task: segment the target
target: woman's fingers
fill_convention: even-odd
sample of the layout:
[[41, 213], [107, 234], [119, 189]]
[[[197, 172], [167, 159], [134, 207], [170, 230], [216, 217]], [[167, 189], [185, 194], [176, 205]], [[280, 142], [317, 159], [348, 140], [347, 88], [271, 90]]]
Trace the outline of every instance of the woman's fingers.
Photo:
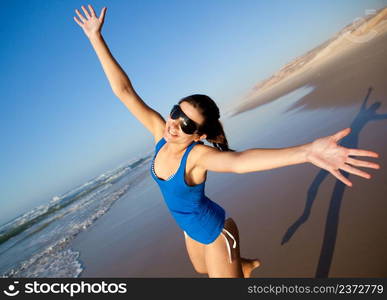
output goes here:
[[339, 170], [332, 170], [331, 172], [334, 176], [345, 184], [350, 187], [352, 187], [352, 183], [344, 176], [341, 174]]
[[364, 156], [375, 157], [379, 157], [379, 154], [375, 152], [366, 150], [356, 149], [349, 149], [348, 155], [357, 156]]
[[75, 10], [78, 16], [83, 23], [85, 23], [87, 21], [78, 10], [77, 8], [76, 10]]
[[82, 5], [81, 7], [87, 19], [90, 19], [91, 17], [89, 13], [86, 8]]
[[347, 172], [352, 174], [357, 175], [364, 178], [369, 179], [371, 178], [371, 175], [365, 172], [348, 165], [345, 165], [339, 168]]
[[108, 7], [103, 7], [101, 11], [101, 13], [99, 17], [100, 22], [103, 23], [105, 15], [107, 8]]
[[348, 163], [352, 165], [362, 167], [366, 167], [376, 169], [380, 169], [380, 165], [375, 163], [359, 160], [352, 158], [347, 158], [346, 164], [347, 163]]
[[337, 142], [342, 139], [342, 138], [346, 136], [351, 132], [351, 128], [346, 128], [338, 132], [333, 135], [334, 140]]
[[75, 21], [76, 21], [79, 26], [83, 27], [84, 24], [77, 19], [75, 15], [74, 17], [73, 17]]
[[95, 12], [93, 8], [89, 3], [88, 7], [91, 13], [92, 18], [93, 17], [97, 17], [96, 16]]
[[[90, 12], [82, 5], [81, 7], [86, 17], [86, 18], [80, 13], [78, 9], [75, 9], [75, 11], [81, 21], [81, 22], [74, 17], [74, 19], [79, 25], [83, 24], [82, 25], [92, 18], [97, 16], [96, 15], [95, 12], [92, 6], [90, 5], [88, 5]], [[103, 7], [101, 11], [101, 13], [98, 19], [99, 19], [100, 22], [103, 23], [107, 8], [105, 7]]]

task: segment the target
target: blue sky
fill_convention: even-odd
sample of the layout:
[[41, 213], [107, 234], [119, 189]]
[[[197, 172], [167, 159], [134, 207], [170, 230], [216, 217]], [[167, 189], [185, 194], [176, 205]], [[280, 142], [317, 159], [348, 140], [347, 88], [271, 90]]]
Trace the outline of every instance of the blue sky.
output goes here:
[[108, 8], [102, 33], [112, 53], [127, 73], [139, 95], [152, 107], [166, 117], [171, 106], [184, 96], [194, 93], [208, 94], [221, 106], [228, 102], [236, 101], [255, 84], [273, 73], [286, 63], [324, 41], [357, 17], [365, 16], [365, 9], [379, 9], [387, 4], [386, 0], [298, 1], [131, 1], [122, 0], [86, 2], [82, 1], [36, 0], [27, 1], [10, 0], [1, 2], [0, 29], [1, 36], [0, 59], [3, 78], [0, 82], [1, 95], [0, 108], [1, 148], [0, 203], [0, 224], [39, 204], [46, 203], [55, 195], [59, 195], [112, 168], [140, 156], [142, 152], [153, 150], [153, 138], [113, 94], [95, 53], [82, 30], [73, 20], [75, 8], [91, 3], [98, 14], [104, 5]]

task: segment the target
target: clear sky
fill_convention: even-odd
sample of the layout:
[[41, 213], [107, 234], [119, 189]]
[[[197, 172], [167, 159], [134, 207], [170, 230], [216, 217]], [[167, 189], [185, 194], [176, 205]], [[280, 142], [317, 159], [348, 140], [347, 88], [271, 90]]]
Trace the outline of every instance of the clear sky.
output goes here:
[[74, 9], [91, 3], [98, 14], [104, 5], [108, 8], [102, 33], [112, 53], [127, 73], [139, 95], [152, 107], [166, 117], [171, 106], [184, 96], [195, 93], [209, 94], [221, 107], [225, 103], [239, 99], [251, 87], [277, 70], [284, 64], [326, 40], [357, 17], [365, 16], [365, 9], [379, 9], [387, 4], [387, 0], [271, 1], [231, 1], [227, 0], [187, 1], [132, 1], [122, 0], [89, 2], [70, 0], [10, 0], [1, 2], [0, 19], [1, 46], [0, 59], [2, 73], [0, 113], [1, 142], [0, 174], [0, 224], [39, 204], [47, 203], [53, 196], [61, 194], [108, 170], [140, 156], [154, 147], [152, 137], [113, 94], [96, 55], [82, 30], [73, 20]]

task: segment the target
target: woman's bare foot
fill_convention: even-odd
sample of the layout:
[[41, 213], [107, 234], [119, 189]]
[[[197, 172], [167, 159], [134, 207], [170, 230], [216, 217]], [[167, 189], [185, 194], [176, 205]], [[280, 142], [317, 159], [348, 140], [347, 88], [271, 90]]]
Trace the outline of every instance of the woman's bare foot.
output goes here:
[[251, 274], [252, 271], [256, 268], [260, 266], [261, 266], [261, 261], [258, 259], [253, 259], [241, 258], [242, 269], [244, 276], [244, 278], [250, 278]]

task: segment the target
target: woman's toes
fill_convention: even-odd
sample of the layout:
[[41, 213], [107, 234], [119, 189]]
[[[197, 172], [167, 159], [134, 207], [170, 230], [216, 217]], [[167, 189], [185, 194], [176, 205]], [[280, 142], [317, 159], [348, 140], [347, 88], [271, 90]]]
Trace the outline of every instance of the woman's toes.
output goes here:
[[253, 269], [257, 268], [257, 267], [261, 266], [261, 261], [259, 259], [255, 259], [254, 261], [253, 259], [252, 266], [253, 264]]
[[258, 267], [261, 266], [261, 261], [258, 259], [250, 259], [242, 258], [242, 267], [245, 278], [249, 278], [253, 270]]

